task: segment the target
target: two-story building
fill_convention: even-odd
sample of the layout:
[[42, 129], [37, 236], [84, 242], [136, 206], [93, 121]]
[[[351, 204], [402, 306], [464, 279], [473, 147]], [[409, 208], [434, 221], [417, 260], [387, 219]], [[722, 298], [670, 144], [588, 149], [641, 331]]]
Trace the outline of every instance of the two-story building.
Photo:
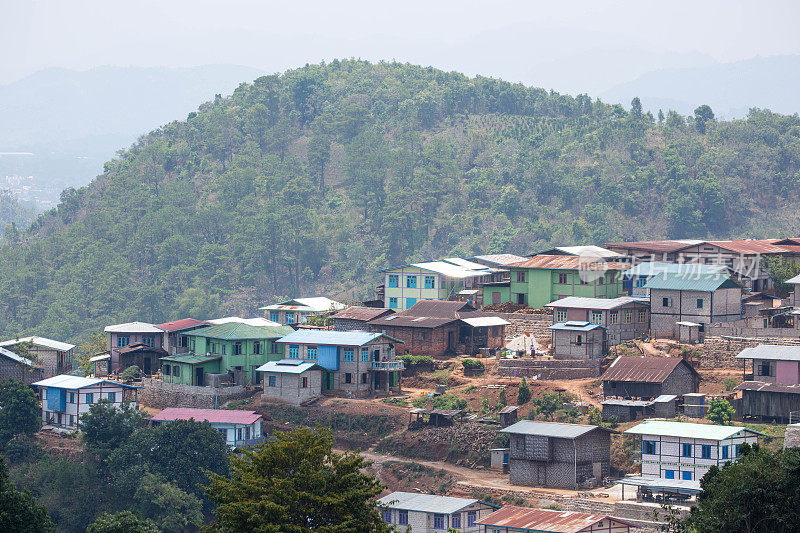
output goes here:
[[370, 331], [369, 321], [394, 314], [394, 310], [383, 308], [368, 307], [358, 306], [350, 306], [345, 309], [337, 313], [332, 316], [334, 330], [339, 331]]
[[211, 324], [210, 322], [199, 320], [192, 318], [186, 318], [155, 325], [164, 332], [162, 338], [162, 347], [169, 355], [173, 355], [188, 352], [188, 340], [187, 333], [191, 331]]
[[449, 258], [436, 261], [415, 263], [382, 270], [377, 272], [384, 275], [384, 307], [396, 310], [405, 310], [412, 307], [420, 300], [455, 300], [460, 292], [470, 289], [477, 290], [481, 283], [492, 281], [492, 277], [501, 273], [505, 270], [496, 268], [458, 258]]
[[650, 328], [649, 301], [631, 297], [603, 298], [567, 297], [548, 304], [544, 307], [553, 311], [553, 323], [572, 321], [584, 321], [604, 327], [606, 334], [606, 340], [609, 346], [614, 346], [627, 341], [648, 337]]
[[499, 506], [474, 499], [405, 492], [394, 492], [377, 500], [384, 521], [400, 532], [427, 533], [445, 533], [452, 528], [463, 533], [478, 533], [483, 531], [483, 527], [477, 522], [496, 510]]
[[763, 420], [790, 421], [791, 413], [800, 411], [800, 345], [761, 345], [745, 348], [736, 357], [744, 362], [744, 382], [736, 387], [736, 397], [733, 403], [739, 416]]
[[728, 266], [699, 263], [675, 263], [653, 262], [642, 262], [623, 272], [623, 290], [633, 297], [649, 299], [650, 291], [645, 285], [649, 279], [665, 274], [680, 275], [690, 279], [712, 275], [726, 274], [733, 276], [733, 272]]
[[[321, 380], [319, 394], [326, 393], [361, 397], [383, 392], [399, 392], [403, 362], [395, 359], [396, 347], [404, 342], [385, 334], [360, 331], [338, 331], [301, 329], [288, 334], [276, 341], [281, 346], [286, 359], [312, 363], [321, 367]], [[272, 393], [268, 389], [277, 387], [277, 378], [275, 384], [269, 378], [269, 372], [275, 372], [271, 365], [260, 370], [266, 375], [264, 385], [265, 395]]]
[[599, 370], [599, 363], [605, 356], [608, 350], [608, 344], [605, 327], [585, 321], [568, 321], [554, 324], [548, 328], [551, 333], [552, 357], [559, 359], [565, 359], [591, 361], [595, 361]]
[[103, 400], [120, 409], [125, 403], [134, 408], [138, 408], [138, 387], [100, 379], [69, 375], [58, 375], [31, 384], [40, 388], [42, 395], [42, 420], [44, 424], [70, 429], [77, 429], [80, 425], [80, 417], [89, 411], [91, 406]]
[[227, 409], [207, 409], [170, 407], [153, 416], [150, 421], [154, 423], [167, 423], [179, 420], [193, 420], [197, 422], [207, 422], [220, 433], [223, 439], [230, 448], [238, 448], [254, 444], [262, 440], [262, 428], [263, 416], [255, 411], [251, 411]]
[[108, 346], [110, 357], [109, 366], [110, 372], [120, 372], [129, 366], [136, 365], [144, 375], [151, 375], [160, 369], [160, 358], [167, 354], [163, 347], [164, 331], [153, 324], [135, 321], [128, 323], [118, 324], [105, 327], [104, 331], [107, 336]]
[[284, 325], [294, 325], [305, 324], [310, 316], [336, 312], [346, 308], [345, 304], [330, 299], [326, 297], [310, 297], [306, 298], [297, 298], [259, 308], [261, 309], [269, 320]]
[[41, 368], [44, 378], [71, 372], [73, 368], [73, 364], [75, 345], [37, 336], [29, 336], [20, 338], [10, 339], [0, 343], [0, 348], [4, 348], [14, 352], [19, 352], [30, 357], [37, 367]]
[[625, 263], [605, 260], [601, 258], [570, 255], [536, 255], [524, 261], [507, 265], [510, 272], [510, 296], [513, 303], [541, 309], [549, 303], [568, 296], [599, 298], [616, 298], [622, 295], [622, 280], [620, 272], [630, 267]]

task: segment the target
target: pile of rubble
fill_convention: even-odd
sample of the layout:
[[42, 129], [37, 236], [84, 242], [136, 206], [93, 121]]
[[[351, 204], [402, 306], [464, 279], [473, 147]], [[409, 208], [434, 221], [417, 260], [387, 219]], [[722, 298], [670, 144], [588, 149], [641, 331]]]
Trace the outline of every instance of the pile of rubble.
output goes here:
[[433, 448], [440, 444], [448, 448], [457, 447], [461, 455], [455, 462], [455, 464], [467, 466], [472, 468], [481, 467], [476, 458], [480, 457], [488, 458], [488, 452], [491, 448], [497, 434], [497, 428], [481, 424], [469, 423], [460, 423], [447, 427], [428, 427], [414, 431], [414, 438], [426, 443]]

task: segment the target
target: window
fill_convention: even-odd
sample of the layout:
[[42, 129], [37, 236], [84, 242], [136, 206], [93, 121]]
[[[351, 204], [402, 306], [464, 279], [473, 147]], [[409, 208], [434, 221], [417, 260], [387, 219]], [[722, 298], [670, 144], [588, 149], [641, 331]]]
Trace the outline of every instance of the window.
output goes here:
[[242, 428], [238, 428], [238, 440], [243, 440], [243, 430]]
[[293, 313], [285, 313], [285, 322], [288, 324], [293, 324], [295, 321], [295, 314]]
[[663, 298], [662, 299], [662, 307], [669, 307], [670, 305], [670, 299], [665, 297]]
[[703, 300], [702, 298], [698, 298], [697, 301], [697, 309], [702, 309], [703, 307]]
[[219, 432], [223, 439], [227, 440], [227, 429], [225, 428], [217, 428], [218, 432]]
[[392, 288], [396, 288], [399, 287], [399, 275], [397, 274], [389, 274], [388, 277], [388, 287]]
[[581, 344], [582, 346], [582, 335], [577, 335], [576, 338], [576, 345], [580, 346]]
[[222, 355], [226, 355], [227, 353], [227, 344], [223, 343], [220, 343], [221, 349], [221, 353]]
[[735, 457], [739, 457], [740, 454], [741, 444], [736, 444], [735, 447]]
[[638, 322], [642, 323], [647, 321], [646, 318], [647, 317], [645, 309], [638, 309], [637, 314], [637, 322]]
[[361, 361], [364, 362], [369, 362], [369, 349], [367, 348], [362, 348], [361, 351]]
[[211, 348], [211, 353], [213, 354], [217, 354], [218, 352], [218, 347], [217, 343], [212, 343], [210, 344]]
[[301, 388], [308, 388], [308, 377], [302, 377], [301, 380]]
[[701, 458], [706, 459], [711, 459], [711, 446], [709, 445], [702, 445], [701, 454]]
[[87, 393], [86, 396], [86, 403], [88, 404], [92, 404], [93, 402], [93, 393]]
[[382, 518], [385, 522], [390, 523], [391, 523], [392, 512], [391, 509], [386, 509], [382, 510]]
[[163, 372], [164, 376], [167, 376], [171, 375], [171, 369], [170, 365], [164, 364], [162, 368], [163, 368]]
[[406, 278], [406, 288], [417, 288], [417, 276], [407, 275]]
[[289, 353], [288, 357], [292, 359], [299, 359], [299, 346], [297, 345], [290, 345], [289, 348]]
[[442, 514], [434, 514], [433, 524], [433, 528], [436, 529], [444, 529], [445, 519], [444, 515]]
[[598, 285], [604, 285], [605, 281], [605, 277], [604, 276], [600, 276], [602, 277], [598, 278]]
[[664, 473], [664, 477], [667, 479], [675, 479], [675, 471], [673, 470], [665, 470]]
[[618, 316], [618, 311], [610, 311], [609, 314], [609, 323], [612, 325], [618, 324], [619, 321]]
[[277, 353], [279, 352], [278, 343], [274, 341], [271, 341], [270, 344], [270, 353]]
[[691, 480], [692, 478], [692, 472], [690, 471], [684, 471], [682, 472], [681, 472], [683, 481], [684, 480]]
[[350, 362], [354, 361], [354, 352], [352, 348], [345, 348], [343, 352], [343, 361], [347, 362], [349, 361]]
[[683, 444], [682, 447], [682, 457], [692, 457], [692, 445], [690, 444]]
[[517, 271], [516, 274], [516, 281], [520, 283], [524, 283], [525, 281], [525, 271]]
[[188, 337], [185, 335], [181, 335], [180, 338], [180, 347], [188, 347]]
[[74, 426], [74, 415], [69, 415], [69, 424], [70, 426]]
[[557, 309], [556, 314], [556, 322], [565, 322], [567, 319], [567, 309]]
[[307, 349], [307, 354], [306, 359], [315, 360], [318, 358], [318, 347], [316, 346], [308, 346]]
[[591, 314], [591, 322], [594, 324], [600, 325], [602, 322], [602, 312], [600, 311], [592, 311]]
[[107, 399], [114, 403], [115, 400], [115, 394], [114, 392], [110, 392], [108, 393], [107, 394]]
[[118, 336], [117, 339], [117, 347], [124, 347], [128, 345], [130, 340], [129, 336]]
[[268, 381], [268, 386], [271, 387], [276, 387], [276, 376], [269, 376]]
[[75, 393], [69, 393], [69, 403], [75, 403], [74, 394]]
[[152, 337], [143, 337], [142, 342], [145, 345], [149, 347], [153, 347], [155, 343], [155, 339]]
[[352, 383], [352, 374], [350, 373], [345, 373], [345, 383], [348, 384]]
[[468, 527], [472, 527], [474, 526], [477, 519], [477, 515], [476, 511], [468, 511], [467, 516], [467, 525]]
[[408, 511], [406, 510], [398, 510], [398, 519], [397, 521], [398, 525], [408, 525]]
[[174, 365], [173, 368], [173, 376], [180, 377], [180, 368], [178, 365]]
[[427, 275], [426, 275], [424, 279], [425, 288], [428, 289], [435, 289], [435, 276]]
[[568, 282], [568, 278], [566, 273], [559, 273], [558, 278], [558, 283], [561, 284], [567, 284]]
[[233, 347], [233, 355], [241, 355], [242, 353], [242, 342], [238, 341], [235, 341]]
[[517, 304], [522, 305], [526, 305], [526, 296], [528, 296], [524, 293], [518, 293], [517, 296]]
[[638, 277], [635, 284], [636, 288], [641, 288], [645, 286], [647, 281], [647, 277]]
[[361, 376], [361, 383], [363, 384], [367, 384], [368, 382], [368, 374], [366, 373], [362, 373]]
[[461, 527], [461, 515], [460, 513], [456, 513], [451, 516], [451, 527], [456, 529], [460, 529]]
[[730, 448], [726, 445], [721, 447], [721, 458], [724, 459], [728, 459], [729, 449]]
[[398, 307], [398, 298], [396, 297], [390, 297], [389, 300], [389, 308], [393, 309], [397, 309]]
[[656, 442], [654, 441], [643, 441], [643, 454], [654, 455], [656, 454]]
[[406, 309], [408, 309], [412, 307], [416, 304], [417, 299], [415, 298], [406, 298]]
[[277, 311], [270, 311], [270, 318], [269, 318], [271, 321], [279, 323], [280, 321], [279, 316], [279, 312]]
[[623, 311], [623, 320], [625, 324], [631, 324], [633, 321], [633, 311], [629, 309]]
[[757, 366], [757, 375], [760, 376], [770, 376], [770, 369], [771, 371], [770, 363], [767, 361], [763, 361], [758, 365]]
[[261, 343], [260, 341], [254, 341], [253, 346], [253, 354], [258, 355], [262, 354], [262, 350]]

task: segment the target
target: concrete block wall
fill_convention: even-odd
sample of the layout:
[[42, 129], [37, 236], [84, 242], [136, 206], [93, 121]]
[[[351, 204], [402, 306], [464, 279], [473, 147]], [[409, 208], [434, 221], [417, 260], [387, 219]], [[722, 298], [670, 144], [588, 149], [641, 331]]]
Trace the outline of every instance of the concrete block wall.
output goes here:
[[505, 336], [507, 341], [524, 334], [526, 331], [536, 338], [550, 337], [550, 331], [548, 328], [553, 324], [552, 313], [540, 314], [512, 313], [492, 313], [512, 323], [505, 327]]
[[[774, 345], [787, 344], [800, 344], [800, 339], [766, 337], [734, 338], [725, 338], [721, 336], [707, 336], [704, 341], [703, 348], [703, 353], [700, 359], [701, 366], [707, 368], [724, 368], [740, 370], [743, 368], [743, 361], [735, 359], [735, 356], [747, 347], [754, 347], [760, 344], [770, 344]], [[762, 335], [767, 330], [761, 330]]]
[[162, 409], [168, 407], [203, 408], [209, 409], [218, 408], [228, 401], [241, 399], [249, 397], [252, 393], [240, 385], [231, 387], [204, 387], [167, 383], [157, 379], [149, 378], [142, 378], [144, 389], [139, 390], [138, 395], [139, 403], [151, 407]]

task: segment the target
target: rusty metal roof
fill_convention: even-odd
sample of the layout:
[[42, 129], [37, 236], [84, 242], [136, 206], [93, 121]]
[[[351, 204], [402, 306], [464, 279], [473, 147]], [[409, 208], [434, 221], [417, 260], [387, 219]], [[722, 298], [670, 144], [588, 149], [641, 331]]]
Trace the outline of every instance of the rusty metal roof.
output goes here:
[[680, 357], [631, 357], [621, 356], [616, 358], [600, 379], [604, 381], [621, 381], [655, 383], [661, 383], [674, 371], [677, 366], [683, 363], [695, 374], [699, 375], [695, 369]]
[[395, 313], [392, 309], [356, 306], [351, 306], [333, 315], [333, 319], [345, 319], [361, 321], [367, 321], [386, 315]]
[[563, 255], [536, 255], [524, 261], [505, 265], [510, 268], [531, 268], [546, 269], [569, 270], [625, 270], [631, 267], [628, 264], [610, 261], [605, 261], [600, 258]]
[[393, 314], [368, 321], [369, 324], [380, 327], [398, 327], [429, 328], [435, 328], [449, 324], [460, 320], [456, 318], [449, 318], [406, 316], [398, 314]]
[[604, 246], [611, 249], [624, 249], [668, 253], [676, 251], [703, 243], [703, 241], [685, 239], [683, 240], [667, 240], [645, 241], [624, 242], [614, 243], [605, 243]]
[[606, 515], [567, 511], [560, 511], [507, 506], [478, 520], [476, 524], [494, 527], [512, 528], [516, 530], [529, 531], [540, 533], [576, 533], [604, 521], [609, 521], [614, 525], [625, 525], [630, 526], [634, 524]]
[[786, 385], [782, 384], [753, 381], [746, 381], [735, 387], [734, 390], [741, 391], [770, 392], [774, 392], [792, 394], [800, 394], [800, 385]]
[[420, 300], [411, 307], [398, 313], [398, 315], [405, 316], [448, 318], [459, 318], [458, 313], [469, 313], [477, 311], [475, 307], [466, 302], [456, 301], [430, 300]]
[[707, 241], [707, 244], [713, 245], [727, 250], [746, 255], [753, 254], [778, 254], [788, 252], [785, 247], [773, 244], [774, 240], [770, 239], [757, 240], [755, 239], [743, 239], [741, 240]]

